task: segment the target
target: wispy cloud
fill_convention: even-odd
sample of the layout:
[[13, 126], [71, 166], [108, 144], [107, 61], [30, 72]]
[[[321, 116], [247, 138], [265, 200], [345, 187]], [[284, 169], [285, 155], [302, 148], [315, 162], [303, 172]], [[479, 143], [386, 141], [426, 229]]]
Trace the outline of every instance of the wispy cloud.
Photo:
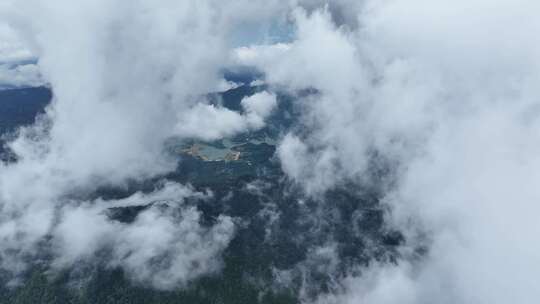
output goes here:
[[[405, 238], [396, 262], [352, 265], [347, 278], [333, 283], [340, 287], [318, 298], [319, 303], [534, 303], [540, 296], [535, 279], [540, 270], [540, 247], [533, 242], [540, 229], [538, 219], [539, 125], [539, 42], [540, 22], [536, 15], [540, 5], [531, 0], [387, 1], [189, 1], [127, 2], [103, 0], [67, 1], [12, 1], [8, 14], [38, 58], [39, 72], [54, 90], [54, 102], [36, 125], [22, 130], [10, 145], [21, 161], [0, 166], [0, 256], [3, 267], [17, 273], [25, 269], [28, 257], [36, 254], [39, 243], [48, 237], [54, 242], [55, 266], [69, 265], [105, 247], [111, 250], [110, 266], [122, 266], [136, 279], [160, 288], [172, 288], [198, 276], [219, 269], [219, 253], [226, 247], [235, 230], [232, 218], [221, 216], [211, 228], [199, 224], [200, 212], [182, 203], [181, 197], [199, 194], [181, 185], [169, 185], [153, 194], [127, 198], [147, 203], [170, 189], [169, 210], [153, 206], [130, 224], [113, 223], [102, 212], [102, 206], [115, 206], [128, 201], [66, 200], [75, 189], [91, 190], [101, 185], [120, 185], [128, 179], [142, 179], [175, 169], [175, 163], [163, 154], [163, 141], [172, 136], [212, 140], [263, 127], [265, 118], [277, 107], [275, 96], [268, 91], [243, 100], [243, 114], [208, 104], [203, 96], [224, 83], [219, 71], [231, 64], [253, 66], [264, 74], [266, 84], [294, 94], [306, 88], [312, 92], [293, 101], [299, 110], [298, 124], [281, 138], [277, 154], [288, 180], [303, 189], [305, 195], [322, 204], [333, 204], [323, 194], [337, 186], [370, 186], [373, 165], [379, 162], [391, 168], [384, 183], [385, 225], [401, 231]], [[248, 23], [271, 27], [278, 20], [295, 29], [284, 43], [238, 46], [233, 37]], [[333, 243], [311, 250], [304, 265], [321, 260], [329, 273], [336, 264]], [[0, 54], [9, 62], [29, 55], [10, 44], [0, 47]], [[150, 259], [163, 259], [163, 267], [150, 267]]]

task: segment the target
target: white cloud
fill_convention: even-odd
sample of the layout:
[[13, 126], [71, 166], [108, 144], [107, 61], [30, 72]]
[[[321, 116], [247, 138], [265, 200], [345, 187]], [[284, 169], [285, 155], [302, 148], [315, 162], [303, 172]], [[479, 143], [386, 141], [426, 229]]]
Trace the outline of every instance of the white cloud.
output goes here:
[[39, 69], [36, 64], [30, 62], [35, 60], [35, 57], [29, 49], [24, 45], [22, 40], [12, 28], [8, 24], [0, 23], [0, 89], [3, 87], [17, 87], [36, 86], [43, 85], [44, 82], [40, 74]]
[[[211, 140], [258, 128], [275, 106], [275, 98], [266, 92], [243, 100], [244, 114], [195, 101], [219, 85], [219, 71], [229, 62], [255, 66], [265, 72], [266, 82], [292, 89], [315, 88], [318, 93], [300, 100], [302, 132], [287, 134], [277, 150], [285, 172], [313, 197], [347, 179], [365, 183], [373, 151], [395, 166], [395, 186], [384, 198], [392, 210], [386, 222], [406, 234], [408, 242], [397, 265], [375, 264], [344, 282], [345, 292], [321, 297], [321, 303], [534, 303], [540, 296], [535, 285], [540, 268], [540, 247], [534, 241], [540, 229], [537, 182], [540, 173], [538, 126], [539, 33], [538, 3], [532, 0], [404, 1], [336, 1], [323, 8], [327, 1], [299, 1], [310, 13], [295, 8], [294, 1], [217, 1], [146, 3], [102, 1], [12, 1], [13, 17], [39, 58], [39, 70], [54, 89], [55, 100], [42, 123], [26, 130], [11, 145], [22, 161], [0, 167], [0, 253], [3, 268], [17, 272], [25, 269], [24, 261], [36, 254], [37, 244], [52, 232], [58, 248], [57, 264], [70, 263], [103, 246], [111, 244], [115, 257], [110, 264], [123, 266], [135, 279], [168, 289], [201, 274], [219, 268], [215, 258], [226, 245], [234, 228], [230, 219], [223, 217], [210, 229], [198, 225], [199, 212], [184, 205], [167, 211], [155, 207], [143, 212], [132, 225], [112, 224], [95, 207], [105, 202], [67, 202], [62, 199], [74, 189], [90, 190], [99, 184], [122, 183], [127, 178], [142, 178], [173, 169], [174, 165], [162, 156], [162, 142], [172, 134]], [[286, 44], [246, 46], [233, 50], [229, 38], [240, 25], [259, 20], [264, 22], [290, 13], [297, 27], [295, 40]], [[1, 54], [9, 61], [27, 56], [15, 43], [3, 44]], [[164, 256], [166, 268], [147, 267], [150, 259]], [[415, 245], [426, 245], [429, 251], [422, 257], [410, 255]], [[102, 236], [112, 231], [124, 236], [122, 240]], [[89, 226], [96, 228], [82, 233]]]
[[35, 57], [29, 49], [29, 48], [25, 46], [22, 40], [13, 29], [12, 27], [7, 24], [2, 22], [0, 25], [0, 64], [12, 63], [17, 62], [26, 61], [35, 59]]
[[[204, 227], [200, 222], [201, 213], [193, 207], [184, 206], [183, 199], [188, 196], [199, 195], [188, 188], [168, 182], [163, 188], [153, 193], [145, 195], [140, 193], [119, 201], [108, 201], [100, 200], [64, 208], [60, 217], [60, 224], [53, 229], [53, 242], [57, 257], [53, 264], [55, 268], [75, 267], [80, 262], [91, 262], [99, 250], [110, 250], [112, 257], [107, 263], [110, 267], [121, 267], [128, 272], [130, 278], [141, 283], [147, 283], [159, 289], [173, 289], [201, 276], [218, 271], [221, 267], [220, 252], [226, 248], [234, 233], [234, 225], [230, 217], [220, 216], [212, 227]], [[154, 205], [138, 214], [133, 223], [127, 224], [109, 220], [106, 214], [106, 208], [130, 205], [135, 203], [139, 205], [152, 204]], [[160, 263], [154, 263], [160, 258]]]
[[[163, 0], [159, 3], [127, 2], [102, 0], [66, 1], [7, 1], [0, 3], [0, 16], [7, 17], [19, 34], [12, 36], [11, 31], [0, 30], [15, 41], [1, 40], [2, 61], [22, 60], [30, 55], [18, 45], [32, 46], [32, 55], [39, 59], [37, 67], [44, 80], [53, 88], [54, 99], [46, 113], [36, 125], [21, 130], [19, 137], [9, 144], [20, 161], [10, 164], [0, 164], [0, 260], [3, 269], [19, 274], [38, 253], [38, 245], [50, 236], [58, 242], [58, 265], [62, 265], [100, 248], [105, 243], [126, 254], [133, 251], [132, 260], [118, 260], [118, 265], [158, 287], [170, 288], [204, 272], [216, 270], [216, 264], [209, 259], [226, 245], [232, 226], [230, 219], [222, 217], [214, 228], [207, 229], [195, 224], [199, 212], [188, 208], [180, 210], [174, 216], [154, 209], [144, 213], [132, 226], [122, 228], [107, 222], [94, 206], [97, 202], [65, 201], [74, 192], [90, 192], [103, 185], [123, 185], [127, 179], [143, 179], [174, 170], [177, 162], [163, 154], [163, 143], [175, 133], [175, 127], [204, 120], [204, 129], [187, 128], [189, 134], [198, 137], [219, 136], [247, 130], [252, 123], [235, 124], [236, 114], [197, 103], [199, 97], [215, 90], [220, 84], [222, 70], [227, 64], [233, 43], [228, 40], [245, 22], [266, 23], [284, 7], [279, 1], [254, 1], [240, 0], [230, 3], [209, 0], [193, 2]], [[147, 274], [154, 272], [146, 262], [151, 256], [156, 257], [165, 252], [175, 258], [168, 261], [170, 267], [149, 278]], [[121, 243], [102, 236], [106, 231], [123, 233], [126, 239]], [[36, 71], [36, 67], [21, 67], [16, 71], [28, 75]], [[86, 232], [78, 223], [102, 226]], [[202, 237], [200, 246], [189, 240], [193, 235]], [[22, 83], [16, 74], [6, 76], [12, 82]], [[220, 134], [207, 134], [211, 129], [219, 129]], [[182, 242], [191, 243], [192, 249], [182, 247]], [[182, 116], [186, 112], [202, 117]], [[148, 244], [147, 249], [138, 248], [139, 244]], [[177, 220], [176, 215], [183, 215], [186, 220]], [[213, 116], [217, 120], [209, 120], [206, 115]]]
[[239, 133], [251, 130], [257, 130], [265, 126], [265, 120], [271, 113], [277, 104], [276, 96], [267, 92], [261, 92], [246, 98], [241, 101], [245, 113], [239, 113], [223, 107], [206, 104], [198, 104], [194, 107], [179, 114], [179, 122], [175, 128], [176, 135], [185, 138], [196, 138], [204, 140], [214, 140], [235, 135]]
[[245, 114], [249, 125], [254, 129], [258, 129], [263, 128], [265, 124], [264, 119], [271, 115], [272, 111], [277, 107], [277, 100], [275, 95], [264, 91], [245, 98], [240, 102], [246, 114]]
[[217, 107], [213, 105], [199, 104], [197, 106], [182, 113], [179, 119], [180, 123], [176, 127], [176, 134], [185, 138], [197, 138], [205, 140], [214, 140], [230, 136], [245, 131], [247, 127], [247, 123], [245, 119], [240, 113], [221, 107]]
[[[373, 150], [396, 167], [395, 186], [384, 198], [392, 210], [387, 223], [404, 232], [408, 241], [398, 265], [373, 265], [345, 283], [346, 292], [319, 299], [322, 303], [533, 303], [540, 295], [534, 285], [540, 268], [540, 247], [531, 242], [540, 228], [534, 217], [540, 210], [537, 201], [540, 194], [535, 186], [539, 172], [537, 134], [539, 93], [534, 84], [539, 80], [538, 40], [534, 38], [540, 27], [534, 12], [540, 7], [533, 1], [413, 1], [367, 2], [365, 8], [357, 12], [362, 27], [337, 27], [328, 12], [296, 13], [298, 37], [282, 55], [262, 56], [253, 62], [265, 72], [269, 83], [298, 88], [316, 88], [320, 93], [303, 100], [303, 132], [286, 136], [278, 151], [286, 173], [314, 196], [345, 179], [364, 183]], [[428, 251], [424, 257], [413, 256], [409, 250], [419, 245], [427, 246]]]
[[[184, 285], [189, 281], [203, 275], [214, 273], [221, 269], [221, 260], [217, 258], [226, 247], [231, 239], [234, 231], [234, 224], [229, 217], [221, 216], [217, 219], [217, 223], [211, 228], [202, 227], [199, 221], [200, 213], [193, 208], [189, 208], [182, 211], [180, 220], [176, 220], [168, 215], [154, 209], [147, 212], [143, 212], [135, 222], [120, 233], [124, 238], [116, 243], [114, 249], [115, 258], [109, 263], [113, 266], [122, 266], [129, 273], [131, 278], [142, 282], [149, 281], [156, 287], [162, 289], [170, 289]], [[163, 259], [158, 267], [153, 263], [156, 257]]]
[[274, 58], [286, 54], [286, 52], [291, 47], [285, 43], [278, 43], [276, 44], [264, 45], [260, 45], [244, 46], [234, 49], [232, 53], [232, 61], [237, 64], [242, 65], [251, 66], [260, 64], [260, 62], [269, 58]]
[[246, 97], [241, 101], [241, 105], [248, 114], [252, 113], [262, 117], [266, 117], [270, 115], [277, 105], [276, 95], [264, 91], [253, 95], [252, 96]]
[[8, 64], [0, 64], [0, 87], [33, 87], [40, 86], [45, 84], [42, 78], [37, 65], [33, 64], [14, 65]]
[[228, 81], [224, 79], [222, 79], [218, 84], [216, 91], [220, 92], [224, 92], [230, 90], [235, 89], [241, 86], [243, 84], [239, 84], [231, 81]]

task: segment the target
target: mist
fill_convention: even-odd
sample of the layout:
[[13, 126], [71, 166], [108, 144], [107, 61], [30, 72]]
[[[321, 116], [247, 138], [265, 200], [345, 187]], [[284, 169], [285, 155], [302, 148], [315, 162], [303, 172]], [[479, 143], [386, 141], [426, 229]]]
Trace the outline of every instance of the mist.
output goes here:
[[[301, 10], [296, 12], [297, 38], [282, 52], [260, 52], [257, 64], [267, 71], [269, 80], [292, 88], [315, 87], [321, 95], [303, 100], [305, 132], [287, 134], [278, 151], [284, 171], [310, 195], [316, 195], [351, 179], [361, 184], [370, 182], [366, 178], [374, 151], [394, 168], [384, 201], [390, 208], [386, 221], [390, 227], [396, 227], [406, 234], [407, 243], [401, 250], [401, 257], [395, 264], [375, 263], [344, 281], [342, 294], [320, 297], [320, 303], [533, 303], [539, 296], [535, 280], [540, 267], [540, 247], [533, 242], [540, 227], [535, 218], [539, 210], [536, 180], [538, 147], [538, 91], [534, 84], [538, 81], [538, 41], [533, 38], [540, 28], [532, 13], [539, 6], [531, 1], [455, 1], [449, 4], [438, 1], [367, 1], [358, 14], [359, 27], [341, 25], [327, 8], [310, 13]], [[419, 257], [418, 248], [427, 248], [426, 254]]]
[[[242, 22], [257, 20], [262, 24], [275, 8], [271, 2], [258, 3], [238, 1], [232, 5], [219, 4], [215, 1], [191, 2], [162, 1], [159, 5], [142, 2], [125, 3], [105, 1], [6, 2], [1, 13], [10, 24], [5, 36], [16, 37], [2, 48], [4, 60], [21, 61], [27, 57], [36, 58], [39, 71], [54, 94], [53, 101], [34, 125], [19, 129], [17, 138], [7, 144], [19, 160], [14, 163], [2, 163], [0, 170], [0, 200], [2, 208], [0, 264], [15, 277], [13, 281], [29, 267], [27, 260], [38, 257], [43, 240], [51, 237], [55, 255], [54, 267], [69, 267], [80, 261], [91, 260], [102, 248], [112, 248], [111, 266], [123, 266], [138, 281], [148, 282], [158, 288], [167, 289], [181, 285], [194, 277], [219, 270], [219, 254], [235, 231], [230, 217], [223, 217], [211, 228], [200, 227], [198, 211], [182, 205], [183, 197], [174, 191], [166, 199], [177, 206], [167, 211], [151, 208], [143, 212], [138, 220], [128, 226], [112, 223], [103, 212], [105, 207], [114, 207], [115, 201], [82, 201], [76, 197], [103, 187], [124, 187], [128, 181], [141, 181], [174, 170], [177, 163], [166, 154], [164, 144], [170, 137], [189, 138], [208, 138], [205, 130], [214, 129], [224, 133], [212, 135], [214, 139], [264, 125], [264, 111], [272, 110], [257, 102], [247, 103], [245, 116], [211, 105], [204, 95], [215, 91], [224, 80], [221, 71], [227, 65], [229, 49], [234, 46], [228, 39]], [[169, 269], [156, 270], [144, 265], [159, 256], [169, 257]], [[203, 128], [189, 128], [190, 123], [204, 118], [209, 114], [200, 108], [210, 108], [215, 119], [207, 120]], [[148, 197], [138, 197], [138, 204], [143, 206], [154, 202], [155, 193]], [[231, 114], [235, 121], [229, 125], [222, 122]], [[179, 191], [188, 186], [170, 185]], [[207, 266], [190, 269], [193, 263]], [[258, 12], [262, 6], [269, 9]]]
[[[305, 303], [535, 303], [540, 296], [536, 278], [540, 270], [540, 247], [535, 241], [539, 232], [540, 126], [540, 52], [538, 11], [540, 5], [531, 0], [387, 1], [191, 1], [126, 2], [102, 1], [9, 1], [0, 9], [9, 22], [9, 32], [0, 27], [0, 37], [11, 37], [0, 49], [0, 87], [7, 78], [13, 85], [48, 84], [53, 90], [55, 99], [34, 125], [19, 129], [17, 138], [8, 144], [20, 160], [0, 165], [0, 267], [13, 274], [13, 285], [29, 266], [27, 260], [38, 255], [43, 239], [50, 239], [53, 255], [52, 270], [64, 269], [82, 261], [90, 263], [105, 249], [109, 267], [122, 267], [134, 282], [170, 291], [203, 275], [221, 271], [220, 255], [235, 235], [236, 219], [221, 214], [211, 226], [201, 225], [201, 212], [186, 203], [186, 198], [208, 199], [213, 194], [194, 190], [189, 184], [165, 183], [148, 193], [140, 192], [123, 199], [77, 199], [75, 193], [89, 193], [103, 186], [125, 186], [129, 181], [150, 179], [175, 170], [177, 162], [164, 152], [164, 144], [169, 138], [215, 140], [260, 129], [279, 104], [274, 90], [291, 94], [299, 114], [295, 126], [280, 135], [275, 156], [290, 186], [299, 187], [305, 197], [326, 205], [325, 192], [341, 187], [373, 187], [373, 167], [390, 167], [385, 178], [377, 181], [385, 211], [384, 226], [404, 234], [397, 260], [352, 265], [328, 292], [298, 300]], [[265, 90], [242, 100], [240, 113], [210, 102], [206, 96], [224, 85], [223, 69], [241, 66], [260, 70]], [[153, 204], [130, 223], [112, 222], [104, 213], [108, 207]], [[311, 256], [335, 267], [334, 243], [311, 251]], [[26, 58], [38, 58], [30, 68], [4, 69], [2, 64]], [[277, 29], [288, 32], [277, 38], [268, 36]], [[156, 268], [152, 262], [157, 256], [165, 261]], [[256, 24], [254, 32], [246, 33], [246, 26]], [[300, 95], [298, 91], [313, 90], [314, 94]]]

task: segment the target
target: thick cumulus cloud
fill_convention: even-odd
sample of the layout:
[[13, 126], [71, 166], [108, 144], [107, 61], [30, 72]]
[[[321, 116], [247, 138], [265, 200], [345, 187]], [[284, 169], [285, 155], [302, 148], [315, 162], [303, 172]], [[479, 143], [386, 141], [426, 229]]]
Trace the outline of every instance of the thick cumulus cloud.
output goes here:
[[22, 43], [20, 38], [17, 34], [12, 27], [5, 23], [0, 23], [0, 63], [4, 64], [8, 63], [24, 61], [35, 59], [30, 50]]
[[[387, 221], [405, 234], [407, 241], [396, 264], [371, 266], [342, 284], [343, 294], [320, 297], [319, 303], [532, 303], [540, 296], [535, 286], [540, 269], [540, 247], [533, 243], [540, 227], [535, 217], [539, 210], [537, 182], [539, 168], [538, 157], [538, 104], [540, 95], [536, 85], [539, 74], [538, 40], [534, 38], [540, 27], [534, 13], [540, 6], [534, 1], [367, 1], [357, 13], [358, 26], [339, 24], [328, 9], [295, 12], [298, 38], [285, 47], [269, 46], [239, 50], [237, 57], [247, 58], [266, 72], [268, 82], [287, 86], [292, 89], [313, 88], [319, 93], [303, 98], [303, 131], [291, 133], [285, 137], [278, 151], [285, 172], [311, 195], [316, 195], [345, 181], [364, 183], [371, 163], [382, 159], [393, 167], [393, 177], [384, 199], [391, 209]], [[418, 245], [428, 250], [419, 257], [415, 249]]]
[[38, 86], [44, 84], [44, 81], [41, 76], [38, 67], [34, 62], [35, 58], [32, 53], [21, 41], [12, 27], [4, 23], [0, 23], [0, 89], [4, 88]]
[[[3, 268], [15, 273], [23, 271], [47, 238], [54, 249], [53, 267], [64, 267], [106, 251], [110, 267], [122, 266], [135, 280], [170, 289], [197, 276], [220, 269], [218, 256], [235, 232], [232, 219], [222, 216], [209, 228], [199, 223], [200, 212], [183, 203], [183, 197], [206, 196], [181, 185], [166, 185], [149, 195], [138, 194], [124, 200], [75, 201], [69, 196], [75, 191], [88, 191], [102, 184], [120, 184], [128, 178], [143, 178], [173, 169], [174, 165], [162, 152], [162, 142], [172, 136], [211, 140], [262, 127], [276, 105], [276, 97], [265, 91], [242, 101], [243, 114], [210, 104], [203, 96], [224, 83], [219, 72], [229, 63], [255, 66], [265, 74], [265, 83], [295, 93], [307, 89], [311, 94], [298, 94], [299, 126], [284, 136], [277, 151], [284, 172], [312, 198], [344, 183], [369, 185], [373, 164], [391, 167], [383, 201], [390, 208], [386, 224], [401, 231], [407, 239], [395, 264], [376, 264], [351, 270], [349, 279], [338, 283], [338, 292], [319, 297], [321, 303], [533, 303], [540, 295], [535, 283], [540, 269], [540, 248], [534, 241], [540, 229], [538, 221], [539, 123], [539, 56], [537, 2], [531, 0], [407, 1], [189, 1], [96, 1], [12, 1], [6, 14], [39, 59], [40, 72], [53, 88], [55, 99], [45, 115], [10, 144], [20, 161], [0, 167], [0, 256]], [[295, 32], [291, 42], [237, 46], [235, 38], [244, 26], [268, 22], [256, 28], [270, 27], [277, 19], [294, 22]], [[111, 207], [153, 203], [130, 224], [110, 221], [104, 211]], [[331, 269], [337, 259], [330, 243], [325, 250], [313, 251], [314, 260], [325, 259]]]
[[209, 141], [235, 135], [242, 132], [262, 129], [265, 125], [265, 119], [270, 115], [277, 105], [276, 95], [265, 91], [244, 98], [241, 103], [244, 113], [239, 113], [226, 108], [209, 104], [199, 104], [180, 114], [179, 121], [175, 128], [175, 133], [182, 137], [200, 139]]
[[[220, 260], [216, 258], [228, 244], [234, 233], [234, 225], [230, 217], [220, 216], [212, 227], [203, 227], [200, 222], [201, 213], [193, 207], [185, 206], [183, 202], [184, 198], [198, 196], [204, 200], [206, 194], [194, 193], [191, 189], [168, 182], [160, 189], [148, 195], [138, 193], [125, 199], [113, 201], [96, 200], [76, 207], [68, 206], [61, 211], [59, 222], [52, 232], [55, 257], [52, 267], [59, 268], [90, 260], [105, 249], [109, 256], [106, 267], [122, 267], [131, 279], [143, 283], [147, 283], [159, 289], [170, 289], [184, 285], [190, 280], [220, 270]], [[151, 207], [140, 213], [132, 223], [127, 224], [108, 220], [106, 216], [107, 208], [136, 206], [142, 203], [151, 203]]]
[[32, 63], [28, 64], [0, 64], [0, 89], [5, 88], [35, 87], [40, 86], [45, 84], [40, 74], [39, 69], [35, 64]]
[[[235, 46], [231, 38], [246, 23], [265, 23], [284, 6], [277, 1], [235, 1], [229, 4], [218, 1], [130, 1], [58, 1], [45, 2], [39, 1], [7, 1], [0, 5], [0, 16], [10, 23], [10, 28], [0, 32], [14, 39], [5, 41], [0, 51], [4, 61], [20, 61], [26, 56], [36, 57], [39, 72], [51, 87], [54, 94], [52, 103], [34, 125], [20, 130], [17, 138], [8, 145], [19, 161], [0, 164], [0, 262], [3, 269], [17, 275], [28, 268], [28, 262], [38, 256], [45, 243], [50, 239], [55, 250], [55, 267], [69, 266], [102, 250], [111, 250], [111, 266], [121, 266], [135, 278], [161, 288], [172, 288], [204, 273], [219, 269], [219, 253], [228, 242], [234, 230], [231, 219], [221, 216], [211, 228], [200, 226], [198, 211], [181, 204], [183, 196], [173, 191], [167, 198], [169, 209], [153, 207], [139, 215], [132, 224], [119, 224], [109, 220], [103, 210], [118, 203], [114, 201], [82, 201], [72, 198], [89, 193], [101, 186], [121, 186], [128, 180], [140, 180], [175, 169], [176, 163], [164, 153], [163, 143], [172, 136], [206, 138], [206, 129], [220, 129], [219, 137], [261, 127], [268, 107], [251, 102], [240, 117], [241, 125], [222, 125], [223, 118], [230, 114], [225, 108], [210, 108], [205, 96], [224, 83], [220, 72], [227, 64], [229, 49]], [[179, 132], [177, 126], [189, 125], [193, 121], [206, 121], [205, 129], [193, 130], [188, 134]], [[154, 203], [151, 197], [137, 197], [140, 205]], [[23, 64], [13, 71], [29, 72]], [[155, 267], [156, 258], [161, 260], [161, 267]], [[208, 115], [216, 115], [216, 120], [208, 120]], [[269, 102], [262, 93], [262, 103]], [[18, 78], [8, 74], [12, 82]]]
[[[227, 35], [234, 30], [234, 16], [256, 6], [250, 4], [237, 11], [233, 7], [207, 2], [200, 3], [163, 1], [160, 5], [141, 3], [123, 4], [107, 1], [97, 3], [93, 1], [86, 3], [57, 3], [53, 4], [31, 3], [18, 4], [21, 19], [32, 16], [32, 22], [24, 24], [38, 50], [40, 68], [53, 87], [56, 100], [49, 116], [54, 116], [54, 123], [49, 131], [51, 140], [47, 161], [57, 163], [47, 167], [60, 167], [69, 168], [70, 174], [77, 175], [74, 179], [81, 181], [92, 175], [103, 176], [114, 182], [129, 176], [158, 172], [167, 168], [167, 163], [160, 164], [155, 161], [163, 139], [174, 134], [174, 126], [178, 123], [177, 114], [188, 110], [195, 105], [199, 96], [215, 88], [219, 81], [218, 72], [226, 60]], [[53, 160], [58, 153], [54, 150], [62, 150], [62, 160]], [[22, 149], [17, 152], [22, 155], [27, 152]], [[73, 70], [78, 71], [78, 75], [72, 75]]]

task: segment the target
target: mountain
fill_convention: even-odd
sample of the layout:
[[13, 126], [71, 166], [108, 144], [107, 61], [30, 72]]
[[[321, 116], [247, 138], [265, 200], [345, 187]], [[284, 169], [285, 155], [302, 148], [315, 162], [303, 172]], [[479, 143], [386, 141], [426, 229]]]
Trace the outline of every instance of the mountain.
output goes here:
[[[380, 194], [376, 189], [360, 189], [346, 184], [324, 195], [325, 204], [306, 196], [286, 179], [278, 160], [274, 156], [279, 136], [294, 124], [292, 100], [296, 97], [276, 92], [279, 100], [278, 110], [269, 118], [267, 126], [261, 130], [214, 142], [180, 141], [173, 139], [167, 143], [168, 152], [178, 159], [177, 170], [142, 182], [131, 182], [125, 187], [103, 187], [89, 195], [94, 198], [120, 198], [127, 197], [138, 191], [151, 192], [158, 183], [168, 180], [192, 185], [195, 190], [213, 193], [209, 199], [191, 198], [186, 202], [204, 214], [201, 220], [204, 225], [212, 225], [222, 213], [235, 218], [237, 229], [234, 237], [222, 254], [223, 268], [219, 273], [207, 275], [173, 291], [157, 290], [131, 283], [121, 268], [106, 267], [106, 260], [97, 260], [90, 265], [82, 264], [51, 277], [48, 271], [47, 257], [27, 273], [21, 285], [14, 287], [0, 287], [0, 303], [232, 303], [299, 303], [299, 294], [310, 297], [333, 288], [335, 279], [345, 277], [350, 266], [370, 263], [377, 260], [394, 259], [397, 255], [396, 247], [401, 243], [402, 237], [398, 232], [389, 230], [383, 225], [383, 211], [379, 204]], [[19, 126], [31, 124], [50, 102], [51, 94], [49, 89], [42, 87], [0, 91], [0, 125], [3, 135], [14, 131]], [[213, 101], [238, 112], [242, 98], [257, 93], [264, 88], [244, 85], [229, 91], [213, 94]], [[148, 205], [110, 208], [107, 212], [109, 219], [121, 223], [131, 223]], [[327, 248], [330, 255], [316, 248]], [[281, 277], [283, 282], [277, 283], [276, 277]], [[337, 261], [332, 260], [332, 254], [336, 255]]]

